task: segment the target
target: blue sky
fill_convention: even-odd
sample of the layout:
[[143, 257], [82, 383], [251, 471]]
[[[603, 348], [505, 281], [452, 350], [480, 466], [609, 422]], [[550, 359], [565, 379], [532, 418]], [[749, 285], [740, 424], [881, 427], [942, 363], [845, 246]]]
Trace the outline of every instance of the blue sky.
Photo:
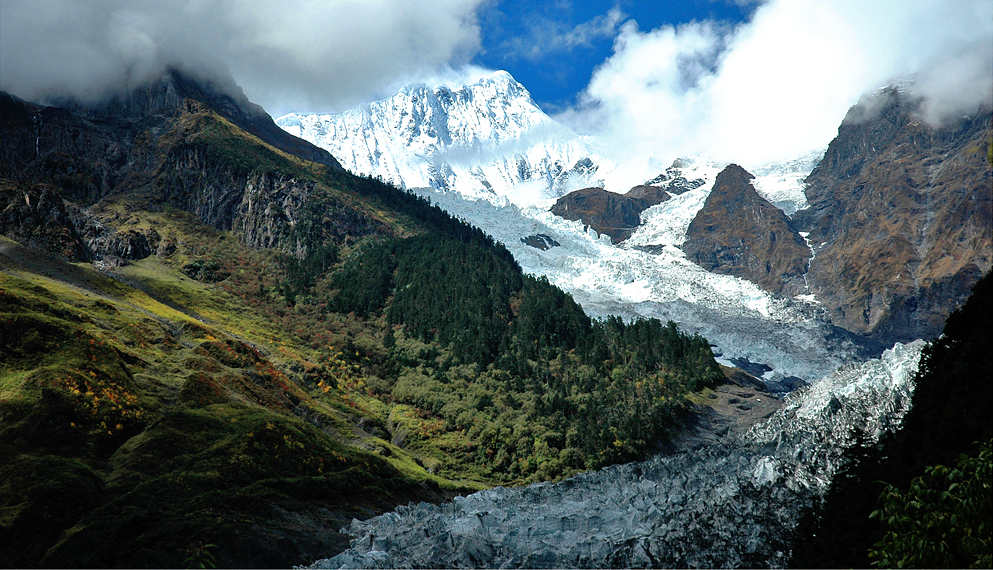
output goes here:
[[652, 30], [664, 25], [678, 25], [695, 21], [719, 21], [733, 25], [743, 22], [755, 5], [745, 7], [721, 0], [650, 1], [638, 0], [607, 1], [603, 0], [530, 2], [525, 0], [505, 0], [488, 6], [479, 13], [482, 46], [473, 63], [486, 68], [507, 70], [520, 82], [528, 88], [536, 102], [547, 112], [555, 112], [575, 104], [577, 96], [589, 83], [593, 70], [610, 56], [618, 30], [624, 22], [632, 21], [642, 30]]

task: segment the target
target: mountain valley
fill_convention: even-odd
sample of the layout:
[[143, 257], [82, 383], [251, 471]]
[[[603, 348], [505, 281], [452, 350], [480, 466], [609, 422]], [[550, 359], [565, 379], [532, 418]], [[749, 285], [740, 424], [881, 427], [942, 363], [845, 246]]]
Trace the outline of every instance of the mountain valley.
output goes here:
[[[645, 456], [677, 432], [689, 408], [684, 395], [724, 380], [705, 339], [656, 320], [591, 320], [574, 301], [544, 280], [523, 274], [508, 251], [478, 230], [416, 196], [373, 179], [353, 176], [301, 140], [292, 144], [322, 161], [308, 161], [278, 148], [237, 125], [241, 102], [174, 69], [165, 76], [106, 105], [41, 106], [2, 94], [2, 118], [2, 352], [3, 552], [5, 566], [177, 566], [186, 565], [283, 566], [309, 561], [345, 547], [342, 522], [375, 514], [414, 499], [438, 500], [490, 486], [560, 478], [585, 470]], [[73, 510], [57, 507], [70, 496]]]
[[[848, 474], [857, 451], [890, 445], [905, 417], [931, 410], [932, 422], [953, 423], [946, 400], [969, 412], [968, 435], [948, 436], [948, 453], [975, 453], [970, 443], [990, 438], [989, 365], [979, 355], [993, 253], [990, 108], [938, 128], [917, 118], [916, 102], [891, 85], [853, 106], [827, 151], [752, 170], [686, 157], [622, 195], [608, 190], [616, 165], [597, 139], [578, 135], [541, 112], [524, 87], [503, 71], [458, 88], [409, 85], [393, 97], [336, 115], [291, 114], [274, 121], [229, 80], [214, 82], [172, 68], [163, 76], [94, 104], [62, 99], [43, 106], [0, 92], [0, 545], [0, 564], [11, 567], [274, 567], [316, 563], [317, 567], [534, 567], [783, 566], [819, 547], [799, 548], [794, 539], [833, 492], [832, 481]], [[964, 401], [933, 362], [952, 362], [966, 346], [972, 401]], [[901, 456], [908, 472], [945, 460], [930, 444], [926, 454]]]
[[[709, 339], [723, 364], [740, 366], [758, 376], [759, 385], [778, 394], [795, 390], [796, 405], [808, 410], [814, 393], [833, 384], [825, 375], [878, 354], [895, 343], [936, 336], [941, 326], [927, 314], [945, 314], [965, 300], [952, 291], [961, 285], [971, 288], [989, 268], [991, 224], [989, 143], [990, 107], [937, 128], [915, 117], [917, 102], [892, 85], [868, 96], [852, 109], [827, 151], [756, 169], [757, 177], [733, 165], [724, 168], [701, 159], [677, 160], [667, 171], [624, 195], [596, 187], [569, 191], [548, 186], [521, 197], [520, 189], [488, 194], [464, 186], [431, 184], [413, 190], [450, 212], [484, 229], [509, 248], [521, 265], [565, 289], [591, 314], [671, 319]], [[543, 508], [534, 521], [518, 518], [494, 520], [487, 515], [536, 499], [483, 498], [481, 506], [403, 511], [368, 524], [353, 524], [352, 551], [324, 563], [331, 566], [450, 565], [656, 566], [784, 564], [769, 538], [735, 546], [719, 542], [724, 523], [715, 523], [705, 544], [661, 530], [666, 539], [648, 538], [658, 531], [616, 522], [618, 542], [596, 533], [612, 527], [608, 522], [587, 531], [612, 546], [598, 551], [572, 530], [572, 490], [541, 490]], [[900, 422], [896, 421], [857, 440], [827, 435], [845, 454], [820, 465], [819, 484], [797, 495], [797, 510], [820, 504], [837, 469], [858, 461], [850, 457], [881, 443]], [[893, 276], [900, 263], [912, 275], [936, 256], [944, 259], [941, 271], [959, 275], [931, 290], [931, 281], [916, 281], [912, 291]], [[872, 396], [876, 403], [857, 408], [859, 418], [900, 417], [909, 405], [911, 385], [906, 393]], [[767, 529], [769, 512], [783, 514], [783, 505], [742, 492], [735, 496], [758, 508], [729, 526]], [[822, 559], [844, 566], [861, 559], [883, 533], [878, 526], [855, 541], [864, 549]], [[807, 519], [789, 519], [781, 532], [801, 524], [811, 545], [827, 543]], [[985, 427], [974, 430], [979, 441], [990, 436], [987, 395], [972, 412]], [[992, 381], [981, 356], [970, 359], [983, 395]], [[830, 406], [842, 405], [859, 391], [849, 376]], [[896, 386], [912, 377], [917, 348], [900, 365], [909, 375], [881, 381]], [[727, 420], [706, 412], [701, 424], [725, 434]], [[429, 553], [397, 536], [434, 536]], [[873, 246], [848, 257], [846, 248], [857, 235]], [[700, 475], [695, 484], [718, 484], [727, 471]], [[697, 429], [682, 441], [691, 446], [714, 437]], [[659, 198], [646, 208], [636, 202], [647, 188]], [[590, 155], [600, 174], [609, 178], [609, 162]], [[859, 198], [873, 188], [891, 198], [887, 201]], [[671, 542], [696, 545], [682, 559]], [[911, 251], [915, 252], [892, 264], [889, 250]], [[620, 483], [621, 495], [647, 482]], [[463, 533], [467, 529], [488, 533], [481, 542]], [[537, 538], [521, 541], [521, 525]], [[859, 505], [871, 505], [876, 497], [860, 496]], [[603, 490], [606, 502], [625, 500]], [[956, 452], [977, 452], [962, 441]], [[667, 476], [651, 476], [652, 485], [663, 484]], [[725, 397], [713, 392], [717, 411]], [[562, 514], [562, 527], [547, 520]], [[714, 274], [737, 276], [721, 283]], [[933, 221], [951, 216], [945, 227]], [[860, 422], [849, 416], [848, 430]], [[748, 559], [757, 547], [765, 554]], [[931, 382], [923, 370], [918, 382]]]

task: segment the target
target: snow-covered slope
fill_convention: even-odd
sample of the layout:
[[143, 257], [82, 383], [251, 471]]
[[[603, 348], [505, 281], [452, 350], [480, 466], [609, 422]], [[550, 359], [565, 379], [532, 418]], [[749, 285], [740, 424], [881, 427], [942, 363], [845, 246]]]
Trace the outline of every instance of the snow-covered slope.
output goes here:
[[598, 170], [612, 168], [612, 163], [601, 156], [595, 140], [577, 135], [549, 117], [536, 106], [526, 89], [505, 72], [499, 71], [472, 84], [453, 89], [446, 86], [431, 88], [424, 84], [410, 84], [392, 97], [334, 115], [290, 114], [276, 120], [282, 128], [327, 150], [347, 169], [359, 174], [376, 176], [404, 188], [430, 187], [437, 190], [456, 191], [466, 196], [493, 198], [504, 196], [519, 204], [560, 196], [574, 189], [604, 184]]

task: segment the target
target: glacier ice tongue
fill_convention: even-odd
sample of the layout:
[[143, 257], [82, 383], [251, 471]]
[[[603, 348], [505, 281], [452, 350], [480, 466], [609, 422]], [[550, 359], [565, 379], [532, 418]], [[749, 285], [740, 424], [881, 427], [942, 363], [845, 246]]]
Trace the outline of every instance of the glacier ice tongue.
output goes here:
[[520, 488], [497, 488], [458, 498], [447, 504], [412, 504], [376, 518], [354, 522], [342, 532], [354, 535], [350, 550], [314, 564], [313, 568], [502, 567], [781, 567], [789, 560], [789, 536], [803, 508], [822, 495], [842, 463], [844, 449], [854, 442], [853, 430], [861, 430], [870, 444], [899, 425], [910, 403], [913, 379], [924, 343], [918, 341], [886, 350], [881, 358], [846, 367], [788, 396], [788, 403], [766, 422], [733, 439], [696, 450], [581, 474], [558, 483], [542, 483]]
[[[552, 199], [522, 207], [508, 201], [467, 198], [461, 194], [422, 189], [413, 190], [447, 211], [487, 231], [507, 247], [525, 272], [544, 276], [571, 295], [590, 315], [601, 318], [614, 314], [628, 319], [640, 317], [674, 321], [687, 332], [696, 332], [708, 338], [725, 360], [741, 358], [774, 368], [775, 378], [794, 377], [807, 381], [821, 377], [846, 362], [863, 360], [876, 354], [838, 334], [827, 321], [822, 306], [805, 300], [776, 298], [750, 282], [735, 277], [710, 273], [689, 261], [671, 238], [694, 216], [693, 201], [701, 203], [712, 184], [717, 169], [705, 174], [709, 183], [663, 203], [677, 202], [673, 211], [682, 215], [661, 215], [651, 228], [641, 229], [620, 246], [614, 246], [578, 221], [568, 221], [549, 212]], [[521, 238], [538, 234], [550, 236], [560, 245], [544, 251], [521, 242]], [[664, 244], [649, 254], [640, 244], [653, 242]]]

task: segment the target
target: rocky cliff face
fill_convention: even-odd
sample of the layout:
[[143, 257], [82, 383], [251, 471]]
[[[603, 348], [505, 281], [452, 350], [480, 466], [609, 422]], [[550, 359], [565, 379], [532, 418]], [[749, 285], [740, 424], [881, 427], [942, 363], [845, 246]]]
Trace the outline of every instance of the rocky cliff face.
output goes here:
[[0, 155], [0, 234], [72, 262], [95, 259], [117, 264], [151, 255], [158, 247], [160, 237], [148, 228], [129, 223], [130, 217], [99, 207], [104, 197], [126, 195], [137, 204], [166, 203], [187, 211], [217, 229], [234, 230], [246, 244], [256, 248], [277, 247], [300, 254], [306, 253], [306, 231], [316, 224], [327, 230], [322, 234], [340, 240], [389, 230], [382, 222], [318, 189], [319, 183], [246, 166], [238, 148], [230, 148], [232, 137], [221, 144], [211, 144], [212, 131], [234, 128], [224, 120], [234, 124], [273, 147], [340, 169], [328, 153], [279, 129], [259, 107], [226, 94], [224, 90], [173, 71], [126, 94], [93, 104], [66, 102], [67, 108], [40, 106], [0, 92], [1, 132], [4, 142]]
[[850, 110], [819, 166], [808, 176], [806, 194], [810, 207], [794, 216], [798, 226], [809, 231], [816, 255], [811, 262], [808, 278], [812, 290], [829, 309], [834, 323], [887, 343], [937, 335], [946, 316], [967, 298], [970, 289], [993, 264], [991, 183], [993, 176], [985, 155], [990, 135], [991, 112], [988, 108], [937, 129], [917, 117], [918, 103], [892, 86], [866, 99]]
[[807, 293], [804, 277], [811, 251], [784, 212], [760, 196], [750, 182], [753, 176], [737, 165], [731, 164], [719, 174], [703, 207], [689, 225], [687, 238], [682, 247], [688, 258], [709, 271], [745, 278], [776, 294], [790, 296]]
[[663, 202], [669, 199], [669, 195], [658, 187], [648, 186], [637, 186], [625, 195], [613, 193], [600, 188], [587, 188], [574, 191], [558, 199], [551, 209], [552, 213], [568, 220], [579, 220], [599, 233], [610, 236], [614, 243], [618, 243], [630, 237], [635, 229], [641, 224], [640, 213], [649, 207]]
[[246, 173], [234, 168], [207, 167], [210, 162], [206, 148], [197, 146], [184, 146], [171, 153], [157, 170], [156, 185], [168, 201], [192, 213], [207, 224], [222, 230], [234, 230], [246, 244], [257, 249], [277, 247], [305, 254], [297, 228], [316, 222], [325, 230], [322, 235], [331, 236], [340, 241], [374, 233], [385, 233], [389, 231], [383, 223], [360, 213], [340, 201], [319, 191], [317, 182], [259, 170]]
[[71, 215], [57, 190], [47, 185], [19, 185], [0, 182], [0, 234], [32, 248], [37, 249], [62, 260], [73, 262], [91, 260], [93, 255], [76, 228]]

